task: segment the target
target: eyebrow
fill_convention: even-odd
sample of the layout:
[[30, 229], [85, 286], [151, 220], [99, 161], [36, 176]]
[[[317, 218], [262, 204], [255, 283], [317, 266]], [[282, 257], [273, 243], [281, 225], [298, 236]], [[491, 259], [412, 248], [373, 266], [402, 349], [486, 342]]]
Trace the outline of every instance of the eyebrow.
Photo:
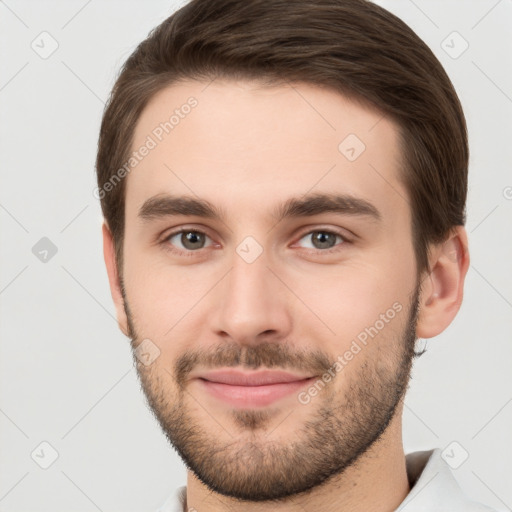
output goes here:
[[[272, 215], [278, 222], [287, 218], [306, 217], [329, 212], [353, 216], [367, 217], [371, 220], [382, 221], [382, 215], [376, 207], [365, 199], [356, 197], [349, 194], [338, 194], [314, 193], [288, 199], [273, 210]], [[160, 194], [146, 200], [138, 212], [138, 217], [145, 221], [150, 221], [167, 217], [180, 215], [187, 216], [196, 216], [224, 222], [225, 216], [224, 212], [206, 200], [189, 196], [177, 196], [166, 194]]]

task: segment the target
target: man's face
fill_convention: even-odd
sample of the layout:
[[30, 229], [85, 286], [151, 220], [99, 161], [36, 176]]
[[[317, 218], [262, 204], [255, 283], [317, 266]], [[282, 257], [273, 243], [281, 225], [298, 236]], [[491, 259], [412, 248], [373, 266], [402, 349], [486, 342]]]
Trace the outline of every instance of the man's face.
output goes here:
[[[123, 278], [127, 331], [139, 356], [138, 370], [148, 400], [168, 438], [200, 481], [219, 493], [246, 500], [278, 499], [313, 488], [349, 467], [373, 445], [394, 418], [407, 384], [413, 354], [418, 287], [406, 190], [398, 178], [399, 156], [397, 127], [386, 118], [333, 92], [306, 85], [263, 87], [254, 82], [215, 81], [211, 83], [185, 82], [160, 91], [143, 111], [135, 131], [132, 150], [154, 145], [127, 177]], [[235, 370], [252, 375], [263, 370], [284, 370], [305, 381], [252, 388], [207, 382], [213, 370]], [[169, 204], [167, 196], [207, 201], [221, 217], [206, 216], [201, 209], [183, 211], [184, 202]], [[322, 196], [352, 198], [350, 209], [327, 208]], [[161, 125], [178, 109], [178, 120], [166, 134]], [[192, 108], [181, 108], [192, 95], [198, 103]]]

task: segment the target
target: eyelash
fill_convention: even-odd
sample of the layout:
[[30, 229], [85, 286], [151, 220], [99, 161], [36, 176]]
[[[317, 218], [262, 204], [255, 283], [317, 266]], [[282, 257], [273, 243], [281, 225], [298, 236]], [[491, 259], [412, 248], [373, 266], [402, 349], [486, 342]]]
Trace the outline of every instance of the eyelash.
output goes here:
[[[191, 232], [201, 234], [209, 238], [206, 232], [196, 229], [192, 229], [182, 228], [168, 234], [160, 243], [164, 248], [166, 250], [176, 255], [188, 257], [193, 257], [208, 247], [195, 250], [184, 250], [176, 248], [169, 243], [170, 238], [183, 233], [189, 233]], [[306, 248], [307, 251], [313, 251], [316, 253], [330, 254], [341, 250], [341, 246], [352, 243], [350, 239], [343, 234], [330, 229], [317, 228], [312, 230], [302, 233], [298, 239], [299, 241], [306, 236], [318, 232], [330, 234], [335, 236], [341, 238], [342, 242], [337, 244], [333, 247], [326, 249], [312, 249]]]

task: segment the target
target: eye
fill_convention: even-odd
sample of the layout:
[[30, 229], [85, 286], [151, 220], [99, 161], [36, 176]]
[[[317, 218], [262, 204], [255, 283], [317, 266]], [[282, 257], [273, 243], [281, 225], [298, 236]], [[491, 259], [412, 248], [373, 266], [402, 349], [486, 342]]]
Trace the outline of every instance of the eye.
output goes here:
[[172, 233], [165, 238], [164, 243], [172, 245], [180, 252], [187, 252], [194, 251], [208, 247], [211, 243], [206, 245], [206, 241], [211, 239], [204, 233], [200, 231], [188, 229], [183, 229], [178, 232]]
[[[194, 229], [182, 229], [169, 234], [161, 242], [167, 250], [178, 254], [191, 256], [196, 252], [214, 245], [210, 237], [202, 231]], [[337, 250], [337, 246], [341, 246], [351, 242], [344, 235], [330, 230], [318, 229], [307, 233], [298, 240], [297, 244], [307, 249], [318, 250], [322, 252], [331, 252], [331, 250]]]
[[[307, 248], [324, 250], [328, 250], [336, 247], [336, 245], [341, 245], [348, 242], [341, 234], [331, 231], [325, 230], [316, 230], [308, 233], [298, 241], [305, 240], [309, 241], [309, 245], [307, 244], [304, 246]], [[337, 241], [341, 241], [341, 243], [337, 244]]]

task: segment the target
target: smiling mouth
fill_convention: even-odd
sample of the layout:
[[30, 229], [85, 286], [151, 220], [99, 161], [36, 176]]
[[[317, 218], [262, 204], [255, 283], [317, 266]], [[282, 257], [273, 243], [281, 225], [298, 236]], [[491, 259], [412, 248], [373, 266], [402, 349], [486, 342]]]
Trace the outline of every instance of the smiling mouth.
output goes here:
[[215, 398], [234, 406], [241, 407], [259, 407], [266, 406], [299, 390], [313, 381], [317, 377], [298, 375], [282, 371], [241, 372], [241, 371], [232, 370], [216, 371], [204, 373], [195, 378], [206, 391]]

